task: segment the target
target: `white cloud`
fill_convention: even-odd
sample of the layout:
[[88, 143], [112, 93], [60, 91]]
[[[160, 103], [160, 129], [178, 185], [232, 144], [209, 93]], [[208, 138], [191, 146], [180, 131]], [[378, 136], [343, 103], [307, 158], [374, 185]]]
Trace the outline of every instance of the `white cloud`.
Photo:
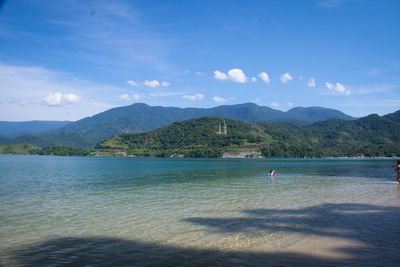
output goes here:
[[314, 78], [310, 78], [307, 84], [309, 87], [316, 87], [316, 83]]
[[325, 84], [328, 89], [330, 90], [334, 90], [334, 85], [328, 82], [325, 83]]
[[123, 94], [118, 97], [122, 100], [124, 100], [129, 101], [130, 99], [129, 95], [125, 94]]
[[258, 98], [257, 98], [251, 102], [255, 103], [260, 103], [260, 99]]
[[294, 103], [292, 102], [287, 102], [287, 104], [288, 106], [293, 107], [294, 105]]
[[249, 80], [253, 83], [255, 83], [257, 80], [257, 78], [255, 77], [253, 77]]
[[232, 69], [228, 71], [228, 75], [231, 80], [238, 83], [245, 83], [247, 79], [246, 75], [244, 73], [241, 69]]
[[150, 80], [145, 80], [143, 83], [144, 85], [152, 88], [158, 87], [160, 84], [160, 82], [156, 80], [148, 81]]
[[335, 85], [331, 83], [327, 82], [325, 84], [328, 89], [334, 93], [341, 94], [350, 95], [351, 93], [351, 91], [347, 90], [344, 85], [340, 83], [336, 83]]
[[257, 76], [259, 77], [267, 84], [271, 83], [270, 82], [270, 79], [268, 74], [266, 72], [262, 72]]
[[63, 96], [63, 94], [59, 92], [55, 93], [51, 93], [49, 94], [43, 99], [47, 104], [52, 106], [59, 105], [61, 104]]
[[126, 83], [132, 86], [137, 86], [140, 84], [132, 80], [128, 80], [127, 82], [126, 80]]
[[292, 80], [293, 78], [288, 72], [286, 73], [281, 75], [280, 78], [283, 83], [287, 83], [285, 82]]
[[63, 95], [65, 101], [69, 103], [77, 103], [81, 101], [81, 97], [77, 95], [70, 93], [68, 93]]
[[214, 96], [212, 99], [217, 103], [221, 104], [226, 102], [227, 100], [223, 98], [218, 96]]
[[195, 72], [195, 75], [202, 76], [206, 76], [206, 74], [202, 72]]
[[188, 99], [194, 101], [201, 100], [205, 97], [204, 96], [203, 94], [197, 94], [193, 95], [183, 95], [182, 98], [184, 99]]
[[170, 85], [170, 83], [166, 81], [163, 81], [161, 84], [161, 86], [166, 87]]
[[336, 84], [335, 90], [341, 93], [345, 93], [346, 91], [346, 89], [343, 84], [337, 83]]
[[276, 102], [272, 102], [270, 103], [272, 107], [276, 107], [275, 108], [280, 106], [280, 104]]
[[226, 75], [225, 73], [218, 71], [219, 70], [214, 71], [214, 78], [218, 80], [227, 80], [229, 79], [234, 82], [241, 83], [245, 83], [247, 80], [247, 78], [243, 71], [240, 69], [230, 69]]
[[46, 96], [43, 99], [46, 104], [52, 106], [57, 106], [67, 104], [72, 104], [77, 103], [81, 101], [81, 97], [77, 95], [71, 93], [63, 94], [59, 92], [55, 92], [57, 93], [50, 93]]
[[140, 98], [141, 98], [139, 94], [134, 94], [133, 93], [132, 98], [136, 101], [140, 100]]
[[[119, 92], [124, 92], [124, 88], [102, 84], [80, 79], [75, 76], [68, 73], [56, 71], [42, 67], [30, 66], [23, 66], [11, 65], [0, 62], [0, 96], [3, 101], [0, 105], [0, 120], [77, 120], [87, 116], [91, 116], [117, 105], [115, 94]], [[79, 102], [83, 103], [78, 108], [71, 104]], [[53, 106], [58, 106], [58, 109], [50, 108]]]
[[215, 71], [214, 72], [214, 78], [218, 80], [227, 80], [228, 78], [226, 74], [217, 70]]

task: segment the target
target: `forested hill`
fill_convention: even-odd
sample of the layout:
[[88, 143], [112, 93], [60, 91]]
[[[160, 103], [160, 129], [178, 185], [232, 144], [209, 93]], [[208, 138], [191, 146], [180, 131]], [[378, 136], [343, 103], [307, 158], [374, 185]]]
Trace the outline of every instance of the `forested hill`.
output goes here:
[[[122, 151], [128, 155], [149, 156], [159, 156], [164, 157], [174, 155], [183, 155], [187, 157], [219, 157], [228, 151], [247, 151], [251, 150], [260, 151], [265, 157], [323, 157], [358, 156], [362, 154], [366, 156], [400, 156], [400, 111], [381, 117], [377, 115], [372, 115], [356, 120], [349, 121], [334, 119], [309, 125], [301, 125], [289, 123], [282, 123], [276, 124], [264, 123], [252, 124], [240, 121], [213, 117], [206, 117], [179, 122], [158, 129], [147, 133], [135, 134], [126, 134], [112, 138], [98, 144], [97, 149], [104, 152], [109, 151]], [[224, 120], [227, 126], [227, 135], [224, 134]], [[221, 124], [221, 132], [218, 130]]]
[[141, 103], [137, 103], [129, 106], [114, 108], [87, 118], [71, 123], [53, 132], [54, 133], [66, 132], [64, 133], [76, 132], [99, 141], [110, 137], [117, 134], [130, 133], [145, 132], [180, 121], [207, 116], [223, 117], [252, 123], [261, 122], [295, 122], [301, 124], [305, 124], [328, 119], [335, 118], [349, 120], [353, 118], [337, 110], [319, 107], [297, 108], [285, 112], [266, 107], [261, 106], [251, 103], [232, 105], [224, 105], [211, 108], [183, 108], [171, 107], [151, 106]]
[[98, 142], [114, 136], [126, 133], [132, 133], [145, 132], [180, 121], [207, 116], [213, 116], [234, 119], [252, 123], [261, 122], [293, 122], [304, 124], [332, 118], [336, 118], [348, 120], [353, 118], [337, 110], [319, 107], [295, 108], [286, 112], [280, 111], [250, 103], [234, 105], [224, 105], [211, 108], [186, 108], [151, 106], [144, 104], [138, 103], [129, 106], [114, 108], [98, 114], [73, 122], [46, 122], [42, 121], [22, 122], [0, 122], [0, 144], [30, 143], [41, 147], [48, 146], [72, 146], [78, 148], [93, 148]]

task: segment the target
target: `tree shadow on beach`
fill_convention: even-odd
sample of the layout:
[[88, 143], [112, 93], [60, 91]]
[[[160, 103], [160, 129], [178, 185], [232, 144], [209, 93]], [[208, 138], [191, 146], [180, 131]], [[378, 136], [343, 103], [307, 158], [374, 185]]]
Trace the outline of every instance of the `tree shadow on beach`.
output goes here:
[[398, 225], [400, 221], [400, 209], [396, 208], [359, 204], [325, 204], [297, 210], [264, 209], [244, 210], [244, 217], [228, 218], [188, 218], [183, 220], [191, 223], [205, 226], [211, 232], [218, 232], [224, 234], [240, 233], [249, 234], [255, 231], [301, 233], [308, 235], [331, 236], [361, 242], [364, 246], [340, 248], [352, 257], [348, 259], [338, 259], [299, 253], [280, 252], [276, 253], [187, 248], [155, 243], [148, 243], [140, 241], [101, 237], [71, 237], [46, 240], [13, 251], [7, 259], [11, 264], [23, 266], [69, 266], [100, 265], [114, 266], [118, 265], [139, 266], [294, 266], [328, 266], [332, 265], [373, 266], [400, 266], [400, 231]]
[[266, 235], [279, 232], [284, 233], [289, 233], [302, 234], [307, 236], [332, 237], [357, 242], [358, 246], [338, 248], [337, 251], [349, 255], [350, 260], [346, 263], [374, 265], [400, 266], [400, 230], [399, 226], [400, 220], [400, 208], [380, 206], [365, 204], [349, 204], [324, 204], [308, 207], [301, 209], [263, 209], [243, 210], [245, 216], [232, 218], [187, 218], [185, 221], [201, 225], [208, 227], [210, 232], [225, 233], [239, 233], [250, 234], [255, 232], [262, 233]]

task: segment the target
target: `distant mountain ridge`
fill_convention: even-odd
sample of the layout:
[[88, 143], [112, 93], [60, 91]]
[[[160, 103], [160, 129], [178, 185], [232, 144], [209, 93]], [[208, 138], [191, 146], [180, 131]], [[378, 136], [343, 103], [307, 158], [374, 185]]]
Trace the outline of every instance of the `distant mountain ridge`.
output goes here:
[[301, 124], [307, 124], [323, 120], [334, 118], [346, 120], [354, 119], [340, 111], [321, 107], [297, 108], [284, 112], [267, 107], [259, 106], [253, 103], [249, 103], [234, 105], [224, 105], [211, 108], [186, 108], [170, 107], [152, 106], [142, 103], [139, 103], [128, 106], [114, 108], [98, 114], [71, 123], [61, 128], [54, 131], [54, 133], [61, 132], [75, 132], [96, 137], [96, 139], [101, 140], [124, 133], [130, 133], [145, 132], [180, 121], [207, 116], [223, 117], [231, 119], [240, 120], [251, 123], [262, 122], [295, 122]]
[[14, 137], [22, 135], [40, 135], [52, 130], [58, 129], [72, 122], [70, 121], [39, 121], [24, 121], [20, 122], [4, 121], [0, 121], [0, 136], [7, 137]]
[[[8, 143], [23, 142], [32, 143], [41, 147], [49, 145], [65, 145], [77, 147], [93, 147], [98, 142], [120, 134], [146, 132], [168, 125], [175, 122], [198, 118], [208, 116], [220, 117], [253, 123], [262, 122], [294, 122], [300, 124], [309, 124], [317, 121], [321, 121], [334, 118], [344, 120], [351, 120], [355, 118], [349, 116], [338, 110], [319, 107], [298, 107], [285, 112], [262, 106], [251, 103], [232, 105], [223, 105], [211, 108], [184, 108], [172, 107], [152, 106], [142, 103], [136, 103], [132, 105], [114, 108], [74, 122], [54, 122], [36, 121], [15, 123], [20, 126], [14, 132], [7, 125], [13, 124], [13, 122], [0, 122], [0, 143]], [[26, 129], [22, 126], [26, 124]], [[23, 136], [18, 135], [23, 132]]]

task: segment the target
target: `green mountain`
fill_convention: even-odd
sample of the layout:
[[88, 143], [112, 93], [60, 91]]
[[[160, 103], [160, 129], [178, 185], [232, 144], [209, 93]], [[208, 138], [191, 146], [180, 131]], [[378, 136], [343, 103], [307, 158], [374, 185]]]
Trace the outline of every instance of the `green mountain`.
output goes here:
[[287, 112], [280, 111], [250, 103], [234, 105], [225, 105], [212, 108], [183, 108], [171, 107], [151, 106], [141, 103], [137, 103], [129, 106], [114, 108], [98, 114], [69, 124], [57, 130], [53, 133], [62, 132], [76, 132], [100, 141], [115, 135], [126, 133], [146, 132], [164, 126], [168, 125], [174, 122], [207, 116], [213, 116], [245, 121], [250, 123], [288, 121], [303, 124], [311, 123], [316, 121], [334, 118], [349, 120], [353, 118], [337, 110], [315, 107], [294, 109]]
[[[264, 123], [252, 124], [241, 121], [214, 117], [205, 117], [178, 122], [146, 133], [132, 134], [125, 134], [111, 138], [98, 144], [96, 148], [99, 153], [114, 155], [114, 153], [127, 155], [167, 157], [181, 155], [188, 157], [222, 157], [224, 153], [253, 152], [247, 155], [253, 155], [257, 152], [261, 152], [264, 157], [301, 157], [358, 156], [362, 154], [366, 156], [400, 156], [400, 111], [381, 117], [377, 115], [372, 115], [356, 120], [349, 121], [333, 119], [308, 125], [302, 125], [290, 123]], [[227, 125], [227, 135], [224, 134], [224, 120]]]
[[[225, 105], [212, 108], [186, 108], [151, 106], [139, 103], [128, 106], [115, 108], [106, 111], [74, 122], [43, 122], [38, 121], [30, 122], [13, 123], [9, 122], [0, 122], [0, 143], [4, 144], [23, 143], [30, 143], [41, 147], [50, 146], [71, 146], [77, 148], [93, 148], [98, 142], [114, 136], [126, 133], [135, 133], [151, 131], [160, 127], [168, 125], [174, 122], [207, 116], [223, 117], [252, 123], [263, 122], [295, 122], [301, 124], [305, 124], [327, 119], [334, 118], [349, 120], [353, 118], [337, 110], [316, 107], [304, 108], [295, 108], [286, 112], [276, 110], [251, 103], [235, 105]], [[22, 132], [33, 133], [15, 137], [16, 133], [22, 133]]]
[[48, 135], [39, 136], [29, 135], [24, 135], [13, 138], [0, 138], [0, 144], [16, 144], [27, 143], [32, 144], [39, 147], [56, 146], [65, 146], [85, 149], [92, 148], [95, 146], [98, 140], [88, 137], [78, 133], [73, 132], [71, 133], [64, 133]]
[[12, 144], [0, 145], [0, 154], [16, 154], [23, 155], [36, 154], [40, 153], [41, 149], [38, 147], [31, 144], [21, 143], [23, 144]]

